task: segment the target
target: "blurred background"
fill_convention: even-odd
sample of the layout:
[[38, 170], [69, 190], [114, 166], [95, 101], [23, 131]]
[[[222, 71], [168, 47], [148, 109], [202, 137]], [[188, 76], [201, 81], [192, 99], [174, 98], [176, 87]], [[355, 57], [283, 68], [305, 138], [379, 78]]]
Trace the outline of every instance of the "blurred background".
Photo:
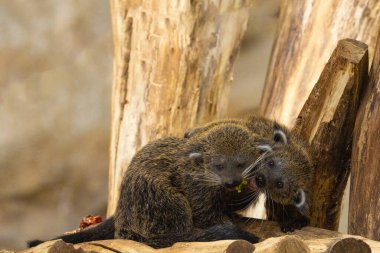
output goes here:
[[[25, 248], [25, 240], [36, 238], [47, 239], [78, 227], [81, 218], [89, 214], [105, 215], [107, 202], [108, 166], [111, 113], [112, 57], [113, 49], [111, 20], [108, 0], [41, 0], [37, 1], [17, 0], [0, 0], [0, 201], [0, 248], [17, 249]], [[256, 110], [259, 104], [279, 12], [279, 0], [255, 0], [255, 6], [252, 11], [248, 29], [235, 68], [234, 79], [231, 89], [228, 116], [237, 116], [243, 113]]]

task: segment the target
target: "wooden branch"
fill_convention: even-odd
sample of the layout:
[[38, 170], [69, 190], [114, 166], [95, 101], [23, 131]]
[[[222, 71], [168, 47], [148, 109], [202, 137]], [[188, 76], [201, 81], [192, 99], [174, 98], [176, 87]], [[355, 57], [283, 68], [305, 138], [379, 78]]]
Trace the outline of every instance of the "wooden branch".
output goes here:
[[380, 1], [359, 0], [354, 2], [342, 0], [305, 0], [301, 1], [295, 0], [282, 1], [278, 32], [276, 37], [268, 70], [261, 105], [261, 109], [264, 116], [274, 119], [290, 127], [294, 126], [295, 120], [319, 76], [339, 39], [350, 38], [362, 41], [368, 45], [370, 56], [374, 51], [376, 35], [380, 22]]
[[136, 1], [111, 0], [111, 5], [114, 39], [114, 73], [112, 101], [112, 132], [111, 136], [108, 211], [108, 216], [113, 213], [117, 204], [119, 185], [123, 174], [135, 152], [148, 142], [154, 139], [169, 135], [175, 136], [182, 135], [185, 130], [193, 126], [219, 117], [224, 114], [227, 104], [226, 100], [232, 75], [233, 66], [247, 23], [251, 0], [243, 1], [200, 1], [176, 1], [168, 0], [152, 1], [148, 0]]
[[[270, 245], [276, 245], [276, 243], [287, 238], [291, 241], [289, 244], [298, 244], [302, 249], [299, 251], [294, 250], [288, 252], [304, 252], [304, 246], [300, 245], [304, 244], [309, 251], [305, 252], [328, 252], [344, 252], [348, 253], [353, 252], [376, 252], [380, 253], [380, 242], [371, 240], [363, 237], [344, 234], [334, 231], [312, 227], [306, 227], [300, 230], [296, 230], [290, 235], [285, 235], [280, 229], [277, 222], [251, 219], [249, 220], [243, 219], [240, 224], [243, 228], [257, 235], [265, 240], [255, 245], [256, 250], [253, 252], [262, 252], [258, 249], [267, 249], [271, 248], [273, 251], [273, 247], [267, 247]], [[339, 251], [343, 247], [347, 251]], [[287, 252], [285, 251], [276, 251], [279, 252]], [[297, 240], [295, 243], [293, 239]]]
[[99, 253], [131, 252], [140, 253], [245, 253], [296, 253], [301, 253], [305, 252], [309, 253], [365, 253], [369, 252], [380, 253], [380, 242], [374, 241], [358, 236], [353, 236], [318, 228], [308, 227], [296, 231], [290, 235], [286, 235], [281, 232], [277, 223], [270, 221], [260, 221], [252, 219], [242, 219], [240, 225], [245, 229], [261, 237], [264, 240], [254, 245], [242, 240], [229, 240], [209, 242], [179, 242], [170, 247], [161, 249], [154, 249], [144, 244], [129, 240], [114, 240], [96, 241], [74, 245], [65, 243], [61, 240], [51, 241], [42, 244], [36, 247], [21, 252], [24, 253], [30, 253], [34, 252], [45, 253], [53, 253], [57, 252], [76, 253], [90, 252]]
[[357, 117], [354, 132], [354, 138], [352, 156], [352, 165], [349, 212], [349, 232], [377, 240], [380, 240], [380, 190], [379, 186], [380, 178], [380, 161], [379, 157], [380, 143], [380, 71], [380, 29], [379, 32], [376, 49], [370, 73], [369, 81], [369, 85], [365, 92], [365, 94], [360, 106]]
[[315, 150], [315, 181], [312, 195], [311, 214], [311, 225], [334, 230], [338, 229], [341, 201], [350, 170], [349, 164], [351, 155], [352, 134], [357, 110], [358, 109], [363, 87], [366, 83], [368, 70], [368, 58], [367, 47], [364, 43], [348, 39], [340, 41], [329, 60], [297, 119], [295, 131], [305, 137]]

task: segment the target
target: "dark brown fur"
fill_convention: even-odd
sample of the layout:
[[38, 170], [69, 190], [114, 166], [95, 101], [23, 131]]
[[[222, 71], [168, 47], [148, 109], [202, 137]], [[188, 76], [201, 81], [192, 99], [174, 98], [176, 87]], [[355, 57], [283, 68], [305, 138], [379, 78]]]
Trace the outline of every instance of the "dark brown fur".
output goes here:
[[[255, 161], [259, 154], [254, 141], [248, 130], [239, 126], [229, 125], [188, 140], [173, 138], [162, 139], [147, 145], [135, 156], [124, 178], [121, 190], [121, 197], [115, 215], [115, 238], [126, 238], [140, 241], [155, 247], [161, 247], [168, 246], [178, 241], [205, 241], [225, 239], [245, 239], [255, 242], [256, 238], [231, 224], [229, 218], [233, 212], [242, 208], [247, 204], [234, 205], [232, 200], [244, 197], [245, 193], [238, 194], [235, 190], [229, 190], [224, 187], [226, 183], [235, 181], [240, 183], [241, 178], [236, 178], [244, 169]], [[211, 234], [209, 229], [213, 230]]]
[[[267, 197], [267, 205], [268, 218], [277, 220], [284, 232], [292, 231], [308, 224], [309, 208], [309, 196], [314, 172], [312, 155], [312, 151], [307, 142], [283, 126], [264, 118], [251, 116], [247, 119], [229, 119], [210, 123], [203, 127], [191, 129], [184, 136], [190, 139], [200, 134], [204, 134], [213, 129], [231, 124], [247, 127], [255, 137], [263, 152], [259, 163], [253, 171], [249, 174], [250, 184], [254, 191], [265, 193]], [[297, 202], [302, 195], [305, 197], [305, 202], [297, 206]]]
[[[232, 223], [230, 218], [235, 211], [245, 208], [252, 199], [250, 190], [247, 186], [240, 194], [233, 188], [242, 181], [242, 172], [252, 165], [260, 154], [257, 148], [254, 137], [246, 127], [234, 124], [230, 124], [197, 135], [190, 139], [166, 138], [158, 140], [147, 145], [135, 155], [124, 176], [121, 188], [120, 197], [115, 215], [99, 226], [76, 234], [58, 237], [67, 242], [76, 243], [92, 240], [98, 240], [110, 237], [109, 232], [113, 232], [115, 238], [132, 239], [157, 248], [169, 246], [177, 241], [209, 241], [227, 239], [243, 239], [253, 242], [257, 242], [257, 237], [241, 229]], [[42, 241], [31, 241], [28, 246], [36, 245]]]

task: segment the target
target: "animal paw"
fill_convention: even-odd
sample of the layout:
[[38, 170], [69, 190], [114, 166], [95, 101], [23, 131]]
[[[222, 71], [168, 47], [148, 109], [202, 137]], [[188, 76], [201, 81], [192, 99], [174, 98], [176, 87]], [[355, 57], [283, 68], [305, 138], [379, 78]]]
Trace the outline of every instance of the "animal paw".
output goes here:
[[309, 220], [305, 217], [302, 217], [300, 218], [290, 222], [283, 222], [280, 224], [281, 230], [282, 232], [286, 233], [290, 232], [294, 232], [295, 229], [300, 229], [308, 225], [309, 224]]

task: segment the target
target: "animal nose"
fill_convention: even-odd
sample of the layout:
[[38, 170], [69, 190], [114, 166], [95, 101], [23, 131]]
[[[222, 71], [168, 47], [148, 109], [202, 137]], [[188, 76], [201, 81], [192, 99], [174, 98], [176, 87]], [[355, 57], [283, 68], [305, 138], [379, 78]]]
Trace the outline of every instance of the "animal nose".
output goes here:
[[225, 186], [229, 188], [233, 188], [241, 184], [241, 180], [230, 180], [226, 182], [225, 181]]
[[257, 187], [261, 188], [265, 187], [266, 183], [266, 181], [263, 175], [259, 175], [257, 176], [256, 177], [256, 183]]

